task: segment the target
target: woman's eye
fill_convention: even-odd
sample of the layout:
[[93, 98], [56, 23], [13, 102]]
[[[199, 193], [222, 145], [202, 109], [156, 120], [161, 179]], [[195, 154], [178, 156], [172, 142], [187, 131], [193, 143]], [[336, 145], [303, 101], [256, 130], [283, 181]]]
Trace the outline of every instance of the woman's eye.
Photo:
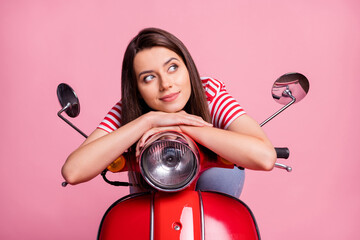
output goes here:
[[172, 72], [177, 71], [175, 70], [179, 67], [175, 64], [174, 64], [169, 67], [169, 71]]
[[144, 77], [143, 81], [145, 82], [149, 82], [155, 77], [153, 75], [149, 75], [145, 77]]

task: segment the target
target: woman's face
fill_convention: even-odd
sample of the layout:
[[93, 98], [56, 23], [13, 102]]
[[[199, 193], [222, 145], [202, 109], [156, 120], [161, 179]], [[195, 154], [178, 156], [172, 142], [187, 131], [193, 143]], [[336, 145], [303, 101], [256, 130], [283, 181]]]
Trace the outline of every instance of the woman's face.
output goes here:
[[153, 48], [144, 49], [137, 53], [134, 59], [134, 69], [136, 76], [138, 89], [142, 97], [148, 106], [154, 110], [166, 112], [177, 112], [183, 109], [190, 97], [191, 91], [191, 85], [188, 71], [181, 57], [174, 52], [164, 47], [151, 47]]

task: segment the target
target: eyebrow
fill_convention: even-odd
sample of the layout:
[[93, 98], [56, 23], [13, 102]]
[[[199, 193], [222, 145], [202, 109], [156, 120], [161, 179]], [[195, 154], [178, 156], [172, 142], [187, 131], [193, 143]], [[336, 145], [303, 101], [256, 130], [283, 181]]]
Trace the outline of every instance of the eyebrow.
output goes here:
[[[164, 67], [166, 65], [173, 60], [175, 60], [179, 61], [180, 60], [174, 57], [172, 57], [166, 61], [163, 65]], [[145, 70], [147, 71], [143, 71], [139, 73], [138, 77], [140, 78], [140, 76], [144, 74], [151, 73], [154, 71], [152, 70]]]

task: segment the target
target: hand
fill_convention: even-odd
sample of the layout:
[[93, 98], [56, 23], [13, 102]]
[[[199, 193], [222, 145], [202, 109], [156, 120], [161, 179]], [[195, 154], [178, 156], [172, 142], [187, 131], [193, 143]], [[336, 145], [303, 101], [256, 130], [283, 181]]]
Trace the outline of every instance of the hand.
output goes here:
[[144, 115], [150, 123], [151, 124], [151, 128], [158, 127], [174, 126], [178, 125], [199, 126], [197, 127], [207, 126], [211, 126], [213, 125], [209, 123], [204, 120], [200, 117], [195, 115], [189, 114], [184, 111], [182, 111], [174, 113], [168, 113], [157, 111], [159, 112], [150, 112]]
[[138, 142], [136, 146], [136, 158], [139, 156], [143, 146], [147, 139], [151, 137], [153, 135], [160, 132], [169, 131], [176, 131], [181, 132], [181, 130], [179, 126], [169, 126], [167, 127], [156, 127], [151, 129], [144, 133], [140, 140]]

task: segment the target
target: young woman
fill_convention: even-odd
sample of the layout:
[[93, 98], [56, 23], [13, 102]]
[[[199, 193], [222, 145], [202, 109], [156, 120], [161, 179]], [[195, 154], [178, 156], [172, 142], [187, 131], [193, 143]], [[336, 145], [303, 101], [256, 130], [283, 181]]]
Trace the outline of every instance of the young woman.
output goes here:
[[[181, 41], [171, 34], [163, 30], [154, 28], [143, 29], [129, 44], [124, 55], [122, 70], [122, 98], [108, 114], [97, 129], [88, 137], [84, 143], [69, 156], [62, 169], [62, 174], [68, 183], [75, 184], [87, 181], [95, 177], [119, 156], [125, 153], [133, 161], [139, 153], [139, 149], [135, 149], [135, 144], [139, 141], [140, 148], [146, 138], [159, 131], [169, 129], [183, 132], [202, 145], [224, 158], [241, 167], [258, 170], [272, 170], [276, 159], [276, 154], [272, 145], [257, 123], [245, 113], [238, 103], [226, 92], [224, 84], [217, 80], [210, 78], [200, 78], [195, 65], [188, 51]], [[235, 196], [240, 195], [243, 176], [242, 170], [236, 168], [232, 170], [222, 169], [211, 169], [199, 179], [198, 187], [226, 192]]]

